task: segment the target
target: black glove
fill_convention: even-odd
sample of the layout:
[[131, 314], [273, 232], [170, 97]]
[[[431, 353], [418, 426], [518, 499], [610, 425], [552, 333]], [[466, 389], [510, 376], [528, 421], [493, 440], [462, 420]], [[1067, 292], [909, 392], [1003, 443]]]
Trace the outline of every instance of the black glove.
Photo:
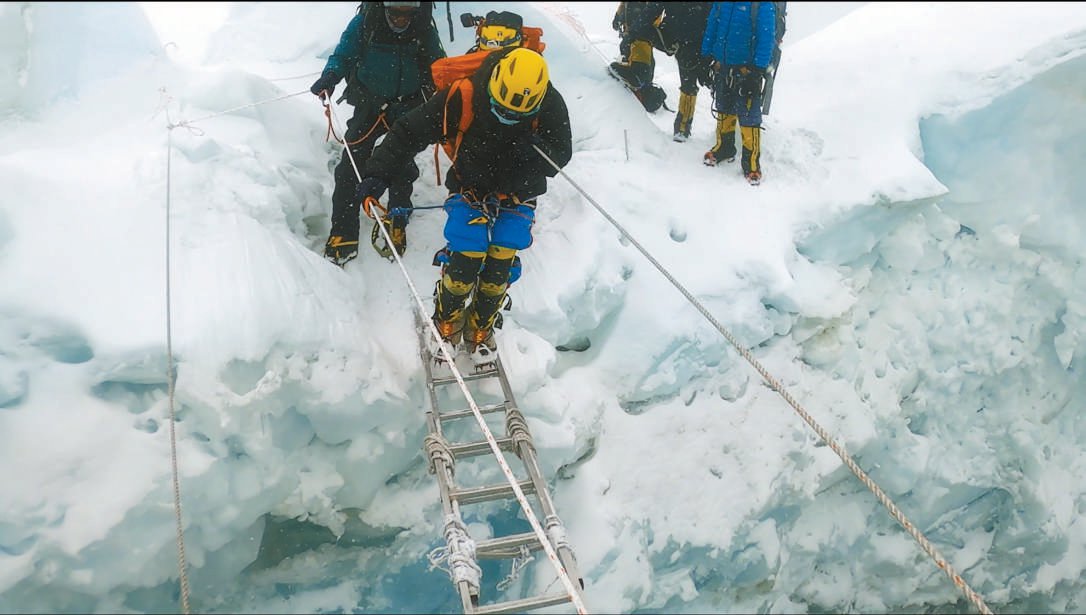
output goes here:
[[750, 98], [756, 96], [761, 95], [764, 76], [764, 70], [752, 66], [746, 68], [746, 73], [740, 73], [737, 80], [738, 90], [738, 95], [742, 98]]
[[327, 92], [327, 96], [330, 101], [336, 85], [340, 82], [341, 78], [332, 71], [325, 71], [320, 78], [315, 81], [309, 90], [315, 95], [320, 96], [322, 91]]
[[623, 25], [624, 20], [623, 20], [620, 12], [616, 12], [612, 22], [611, 26], [613, 30], [621, 32]]
[[543, 141], [538, 135], [533, 132], [518, 136], [514, 141], [514, 158], [517, 162], [526, 163], [543, 160], [533, 145], [543, 149]]
[[715, 82], [717, 72], [712, 67], [712, 58], [708, 56], [700, 56], [696, 68], [696, 72], [698, 83], [703, 86], [708, 88], [712, 88]]
[[[378, 200], [382, 197], [388, 188], [388, 184], [384, 179], [374, 176], [369, 176], [363, 178], [357, 187], [355, 192], [356, 202], [363, 204], [366, 199], [371, 197]], [[367, 214], [371, 213], [367, 210]]]

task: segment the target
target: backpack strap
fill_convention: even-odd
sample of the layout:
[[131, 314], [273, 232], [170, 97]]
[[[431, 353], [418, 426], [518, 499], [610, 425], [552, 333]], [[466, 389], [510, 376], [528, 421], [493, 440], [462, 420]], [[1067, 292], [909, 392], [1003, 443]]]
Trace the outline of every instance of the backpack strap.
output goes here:
[[[453, 82], [446, 97], [442, 122], [442, 133], [441, 146], [450, 160], [454, 172], [456, 172], [455, 162], [464, 134], [470, 125], [474, 117], [472, 108], [473, 86], [470, 78], [462, 78]], [[461, 102], [461, 111], [455, 134], [450, 140], [449, 122], [449, 101], [458, 94]], [[437, 151], [435, 145], [435, 169], [437, 166]], [[442, 184], [439, 170], [438, 169], [438, 185]]]
[[[465, 132], [473, 120], [472, 100], [473, 96], [473, 85], [469, 78], [462, 78], [453, 83], [446, 98], [442, 129], [443, 139], [443, 146], [449, 158], [454, 164]], [[456, 127], [456, 132], [450, 143], [450, 134], [448, 122], [449, 101], [455, 95], [459, 95], [461, 103], [461, 110], [459, 120]]]
[[[474, 116], [472, 103], [474, 87], [470, 78], [462, 78], [453, 82], [446, 97], [442, 122], [442, 136], [441, 145], [453, 166], [455, 172], [455, 163], [465, 132], [472, 123]], [[461, 102], [461, 111], [455, 134], [450, 140], [449, 119], [449, 101], [458, 94]], [[531, 121], [532, 132], [537, 134], [539, 126], [539, 118], [537, 114]], [[435, 167], [437, 162], [437, 153], [435, 148]], [[438, 172], [438, 185], [440, 185], [440, 172]]]
[[751, 5], [750, 13], [751, 29], [751, 37], [749, 46], [751, 62], [754, 62], [755, 52], [755, 48], [757, 36], [757, 24], [759, 8], [762, 2], [758, 1], [754, 1], [750, 3]]

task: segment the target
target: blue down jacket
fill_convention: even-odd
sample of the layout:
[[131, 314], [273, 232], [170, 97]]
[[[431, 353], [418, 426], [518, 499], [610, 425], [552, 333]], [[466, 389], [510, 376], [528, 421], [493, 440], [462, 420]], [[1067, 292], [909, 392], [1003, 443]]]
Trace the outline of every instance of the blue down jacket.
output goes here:
[[757, 12], [757, 22], [752, 29], [751, 16], [751, 6], [756, 2], [714, 2], [710, 12], [702, 42], [701, 53], [714, 59], [722, 65], [752, 65], [763, 70], [767, 68], [771, 59], [775, 42], [776, 9], [773, 2], [761, 2]]

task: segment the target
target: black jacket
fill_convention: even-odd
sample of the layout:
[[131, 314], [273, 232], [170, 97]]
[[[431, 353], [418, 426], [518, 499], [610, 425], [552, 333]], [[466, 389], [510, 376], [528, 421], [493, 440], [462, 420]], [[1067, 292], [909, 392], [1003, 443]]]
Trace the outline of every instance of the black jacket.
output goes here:
[[[534, 118], [511, 126], [500, 123], [491, 111], [487, 85], [493, 68], [499, 59], [513, 49], [492, 52], [472, 77], [473, 93], [472, 99], [473, 119], [464, 134], [453, 165], [448, 171], [445, 183], [450, 192], [472, 192], [478, 198], [497, 193], [513, 195], [524, 201], [546, 192], [546, 179], [557, 175], [557, 170], [530, 147], [533, 141], [561, 168], [572, 158], [572, 137], [567, 107], [561, 94], [551, 82]], [[451, 86], [439, 91], [424, 104], [414, 109], [394, 123], [384, 140], [374, 151], [365, 168], [365, 175], [379, 177], [389, 182], [402, 176], [408, 162], [429, 145], [455, 138], [461, 116], [461, 94], [452, 93]], [[447, 136], [442, 126], [447, 126]]]
[[712, 6], [712, 2], [668, 2], [666, 6], [663, 18], [658, 27], [665, 50], [687, 47], [696, 52], [700, 50], [709, 14]]
[[655, 31], [655, 22], [663, 13], [666, 2], [620, 2], [617, 8], [613, 23], [620, 32], [624, 41], [641, 40], [652, 40], [657, 37]]

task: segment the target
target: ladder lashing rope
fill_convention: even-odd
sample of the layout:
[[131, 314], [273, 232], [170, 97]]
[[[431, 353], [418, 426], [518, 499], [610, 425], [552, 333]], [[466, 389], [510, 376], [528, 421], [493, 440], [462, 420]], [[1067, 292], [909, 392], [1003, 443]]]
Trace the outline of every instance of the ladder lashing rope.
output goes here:
[[505, 591], [519, 578], [521, 571], [535, 558], [525, 544], [519, 547], [519, 555], [513, 559], [510, 574], [501, 581], [497, 583], [496, 588], [500, 591]]
[[476, 547], [462, 520], [457, 515], [447, 515], [445, 520], [444, 533], [446, 546], [433, 549], [428, 556], [430, 563], [430, 570], [439, 569], [445, 570], [449, 575], [454, 585], [464, 582], [470, 587], [472, 595], [478, 595], [481, 582], [482, 571], [476, 560]]
[[506, 424], [507, 435], [511, 438], [514, 450], [519, 457], [522, 444], [534, 453], [535, 453], [534, 445], [523, 414], [517, 408], [511, 408], [507, 409]]
[[567, 549], [572, 556], [573, 551], [567, 539], [566, 529], [559, 518], [555, 513], [547, 516], [544, 521], [546, 532], [549, 539], [556, 550], [563, 548]]
[[448, 470], [450, 477], [454, 475], [455, 471], [454, 458], [447, 440], [438, 434], [430, 433], [424, 438], [424, 447], [429, 458], [429, 474], [436, 474], [437, 470], [437, 461], [442, 461]]

